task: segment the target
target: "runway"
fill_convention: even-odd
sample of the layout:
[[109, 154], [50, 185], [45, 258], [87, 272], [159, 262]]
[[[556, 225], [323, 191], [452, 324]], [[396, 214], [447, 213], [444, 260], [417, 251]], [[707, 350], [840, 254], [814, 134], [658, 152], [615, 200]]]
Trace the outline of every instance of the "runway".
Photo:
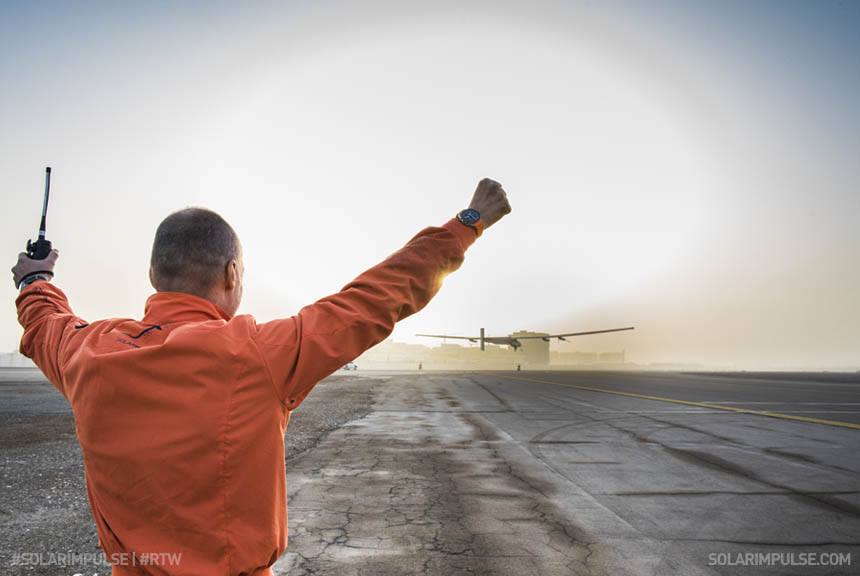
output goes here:
[[[855, 429], [860, 386], [852, 377], [780, 375], [769, 378], [666, 373], [546, 372], [474, 373], [383, 376], [372, 414], [332, 434], [316, 450], [291, 468], [291, 515], [297, 532], [280, 564], [284, 574], [648, 574], [857, 574], [860, 560], [860, 430]], [[725, 405], [757, 412], [723, 410]]]
[[706, 408], [748, 413], [786, 419], [860, 429], [860, 374], [832, 373], [767, 373], [729, 372], [725, 373], [573, 372], [562, 372], [507, 374], [508, 380], [563, 386], [579, 390], [626, 396], [645, 400], [654, 399], [666, 402]]
[[[483, 415], [563, 479], [584, 491], [624, 524], [662, 549], [660, 563], [654, 568], [642, 566], [646, 573], [665, 573], [673, 560], [697, 567], [706, 564], [710, 553], [729, 552], [853, 550], [854, 563], [860, 562], [860, 442], [860, 378], [843, 375], [772, 375], [768, 376], [647, 373], [532, 372], [468, 376], [480, 390], [466, 386], [460, 389], [472, 408], [500, 407], [510, 411]], [[774, 573], [849, 573], [844, 570], [795, 566], [774, 568]], [[717, 573], [767, 573], [765, 568], [713, 567]], [[768, 414], [734, 412], [724, 408], [751, 410]], [[685, 402], [715, 405], [706, 408]]]

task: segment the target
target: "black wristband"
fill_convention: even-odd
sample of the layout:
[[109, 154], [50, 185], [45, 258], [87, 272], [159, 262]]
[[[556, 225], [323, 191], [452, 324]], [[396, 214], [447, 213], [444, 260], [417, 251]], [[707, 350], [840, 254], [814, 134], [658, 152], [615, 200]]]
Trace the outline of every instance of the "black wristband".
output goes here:
[[53, 273], [49, 271], [37, 271], [31, 273], [27, 275], [20, 281], [18, 286], [19, 290], [40, 279], [46, 281], [50, 280], [53, 275]]

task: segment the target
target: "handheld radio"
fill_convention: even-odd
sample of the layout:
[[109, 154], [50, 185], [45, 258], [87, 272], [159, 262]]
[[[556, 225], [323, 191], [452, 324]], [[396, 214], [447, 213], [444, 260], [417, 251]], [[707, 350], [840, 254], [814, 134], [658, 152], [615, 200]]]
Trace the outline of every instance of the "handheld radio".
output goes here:
[[44, 199], [38, 237], [37, 241], [28, 240], [26, 250], [27, 254], [31, 259], [38, 260], [43, 260], [50, 254], [52, 246], [50, 241], [45, 238], [46, 230], [46, 217], [49, 199], [50, 188], [51, 168], [46, 166]]

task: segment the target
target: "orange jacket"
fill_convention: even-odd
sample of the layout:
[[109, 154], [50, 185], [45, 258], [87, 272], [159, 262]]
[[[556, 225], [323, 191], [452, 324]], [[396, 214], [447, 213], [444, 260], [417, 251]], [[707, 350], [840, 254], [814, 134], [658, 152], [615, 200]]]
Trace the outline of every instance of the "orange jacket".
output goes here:
[[394, 254], [356, 278], [337, 293], [303, 308], [293, 317], [260, 323], [248, 314], [231, 318], [210, 301], [187, 293], [159, 292], [148, 297], [143, 320], [111, 319], [88, 323], [74, 314], [62, 290], [48, 282], [39, 280], [22, 290], [16, 302], [19, 320], [24, 329], [20, 350], [34, 362], [71, 404], [84, 460], [88, 495], [100, 542], [115, 574], [164, 574], [231, 575], [266, 574], [288, 545], [284, 436], [291, 413], [318, 382], [388, 336], [397, 322], [423, 308], [438, 290], [445, 275], [459, 267], [476, 233], [454, 219], [442, 226], [425, 228]]

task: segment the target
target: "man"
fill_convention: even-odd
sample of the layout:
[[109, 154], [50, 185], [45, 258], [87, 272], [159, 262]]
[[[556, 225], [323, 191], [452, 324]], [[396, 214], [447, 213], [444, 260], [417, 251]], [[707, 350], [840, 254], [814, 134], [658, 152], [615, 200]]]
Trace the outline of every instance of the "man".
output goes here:
[[479, 234], [511, 211], [501, 184], [488, 179], [480, 181], [469, 207], [441, 227], [426, 227], [397, 252], [353, 280], [339, 292], [303, 308], [293, 317], [258, 324], [250, 315], [235, 316], [242, 297], [242, 249], [234, 230], [216, 213], [195, 207], [171, 214], [158, 226], [152, 251], [150, 279], [156, 292], [147, 299], [143, 320], [113, 319], [89, 322], [75, 316], [62, 290], [50, 283], [58, 254], [55, 249], [46, 260], [31, 260], [23, 252], [13, 270], [14, 283], [22, 288], [16, 302], [23, 335], [20, 348], [71, 403], [84, 459], [88, 495], [101, 546], [115, 574], [266, 575], [288, 544], [284, 437], [291, 411], [298, 407], [316, 383], [388, 336], [396, 322], [422, 309], [439, 289], [443, 278], [462, 264], [465, 251]]

